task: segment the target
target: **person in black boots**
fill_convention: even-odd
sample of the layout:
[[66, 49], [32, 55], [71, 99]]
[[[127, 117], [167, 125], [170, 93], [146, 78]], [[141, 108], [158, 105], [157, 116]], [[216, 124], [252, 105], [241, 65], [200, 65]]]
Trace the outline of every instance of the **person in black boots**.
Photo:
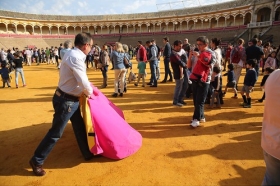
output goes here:
[[[270, 74], [275, 70], [270, 67], [266, 67], [268, 68], [265, 68], [264, 73], [265, 74], [262, 79], [261, 86], [264, 90], [265, 83]], [[264, 99], [265, 101], [265, 93], [264, 91], [262, 98], [256, 101], [262, 103], [263, 101]]]
[[163, 81], [160, 83], [166, 83], [167, 81], [167, 78], [169, 74], [170, 79], [168, 81], [173, 81], [172, 74], [169, 66], [171, 51], [171, 47], [169, 43], [169, 39], [168, 37], [164, 37], [163, 39], [163, 43], [165, 44], [163, 52], [164, 63], [165, 71], [165, 75]]
[[[247, 70], [244, 80], [244, 85], [241, 91], [241, 94], [244, 102], [242, 104], [244, 108], [251, 108], [251, 101], [250, 92], [252, 91], [255, 84], [257, 80], [257, 74], [255, 69], [254, 68], [256, 64], [257, 63], [255, 59], [249, 59], [246, 64], [246, 68], [248, 68], [248, 72]], [[246, 95], [243, 94], [247, 93], [246, 94]]]

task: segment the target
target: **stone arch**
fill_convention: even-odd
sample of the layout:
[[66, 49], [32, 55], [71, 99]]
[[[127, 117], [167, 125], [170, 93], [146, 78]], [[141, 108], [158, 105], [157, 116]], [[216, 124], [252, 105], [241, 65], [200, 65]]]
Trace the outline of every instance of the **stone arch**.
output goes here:
[[58, 26], [56, 25], [52, 25], [50, 28], [50, 34], [53, 35], [58, 35]]
[[42, 30], [42, 34], [50, 34], [50, 31], [49, 26], [45, 25], [44, 24], [41, 28]]
[[27, 34], [31, 34], [32, 36], [33, 32], [33, 28], [32, 25], [28, 24], [27, 26], [26, 24], [26, 30]]
[[[141, 28], [142, 32], [150, 32], [151, 30], [150, 26], [151, 24], [147, 22], [146, 22], [142, 24], [142, 30]], [[144, 27], [144, 25], [145, 25], [145, 26]]]
[[123, 32], [123, 28], [121, 24], [116, 24], [115, 27], [115, 32], [113, 33], [120, 34]]
[[6, 26], [6, 24], [1, 22], [0, 23], [0, 33], [7, 33]]
[[162, 24], [162, 21], [159, 21], [155, 23], [155, 32], [160, 32]]
[[7, 26], [8, 30], [7, 28], [9, 34], [15, 34], [16, 32], [16, 25], [12, 23], [8, 23]]
[[87, 34], [88, 30], [88, 25], [81, 25], [81, 32], [86, 32]]
[[275, 8], [275, 19], [273, 20], [277, 21], [280, 21], [280, 4], [279, 6]]
[[252, 19], [252, 17], [251, 12], [246, 12], [245, 15], [244, 21], [244, 25], [250, 24]]
[[215, 17], [213, 17], [210, 19], [210, 23], [208, 24], [210, 24], [210, 28], [215, 28], [217, 25], [217, 21]]
[[270, 21], [271, 19], [271, 8], [269, 7], [264, 7], [260, 8], [256, 11], [255, 12], [257, 16], [257, 18], [256, 22], [261, 22]]
[[82, 26], [81, 25], [77, 25], [74, 30], [75, 30], [75, 34], [77, 34], [81, 32], [82, 30]]
[[194, 20], [190, 20], [188, 21], [187, 30], [193, 30], [195, 25], [195, 21]]
[[32, 34], [41, 34], [41, 30], [39, 25], [34, 25], [34, 33]]
[[64, 24], [60, 25], [59, 24], [58, 31], [59, 29], [59, 34], [62, 35], [68, 34], [67, 33], [67, 28], [66, 30], [67, 26]]
[[193, 29], [203, 29], [203, 18], [198, 18], [194, 20], [195, 24], [195, 28]]
[[75, 35], [75, 27], [72, 25], [71, 25], [67, 27], [67, 34], [70, 35]]
[[218, 17], [217, 20], [218, 27], [226, 27], [226, 17], [222, 15], [223, 16]]
[[235, 19], [233, 15], [228, 15], [226, 18], [226, 25], [227, 27], [235, 25], [234, 24], [234, 19]]
[[235, 26], [243, 25], [244, 23], [243, 24], [243, 19], [244, 15], [240, 13], [236, 15], [235, 18]]
[[17, 27], [17, 34], [25, 34], [25, 32], [24, 25], [22, 24], [18, 24]]
[[[89, 25], [89, 33], [93, 35], [94, 33], [95, 35], [95, 31], [97, 31], [98, 34], [100, 34], [100, 29], [99, 31], [96, 25]], [[94, 26], [95, 26], [95, 27], [94, 28]], [[96, 27], [96, 30], [95, 29]]]

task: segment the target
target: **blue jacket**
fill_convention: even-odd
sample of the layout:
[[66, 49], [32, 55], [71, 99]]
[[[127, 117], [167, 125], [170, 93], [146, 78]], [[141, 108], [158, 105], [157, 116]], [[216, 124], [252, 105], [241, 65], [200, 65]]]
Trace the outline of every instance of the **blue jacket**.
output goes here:
[[9, 72], [8, 68], [5, 67], [0, 70], [1, 77], [5, 80], [9, 79]]
[[112, 51], [111, 55], [111, 59], [114, 64], [114, 69], [121, 69], [125, 68], [124, 63], [124, 57], [125, 53], [120, 53], [116, 51]]
[[254, 86], [257, 80], [257, 74], [255, 70], [256, 69], [249, 69], [246, 73], [244, 80], [244, 85], [249, 86], [255, 87]]

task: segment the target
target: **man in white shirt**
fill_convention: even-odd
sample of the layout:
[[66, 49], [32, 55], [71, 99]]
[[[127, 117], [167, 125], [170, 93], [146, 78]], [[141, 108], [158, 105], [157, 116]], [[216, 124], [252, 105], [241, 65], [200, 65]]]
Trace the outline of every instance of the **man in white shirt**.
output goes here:
[[266, 165], [266, 170], [264, 178], [262, 184], [263, 186], [270, 185], [280, 185], [280, 117], [279, 113], [280, 103], [280, 68], [271, 73], [268, 78], [265, 84], [265, 93], [266, 95], [264, 111], [262, 127], [262, 132], [261, 145], [263, 149], [264, 156], [264, 160]]
[[31, 53], [30, 49], [27, 49], [24, 54], [26, 55], [27, 61], [27, 65], [30, 66], [31, 65], [31, 61], [32, 51]]
[[2, 48], [0, 54], [0, 55], [2, 62], [7, 62], [7, 51]]
[[71, 120], [71, 121], [78, 145], [85, 160], [90, 160], [95, 156], [90, 151], [88, 146], [87, 137], [85, 126], [80, 110], [79, 97], [84, 94], [89, 97], [94, 92], [87, 77], [85, 63], [86, 55], [91, 50], [93, 43], [92, 36], [88, 33], [81, 33], [76, 35], [74, 44], [75, 48], [66, 53], [61, 62], [60, 72], [58, 86], [53, 97], [53, 106], [55, 111], [52, 123], [52, 126], [35, 151], [33, 156], [29, 162], [33, 170], [33, 173], [37, 176], [42, 176], [46, 174], [42, 167], [44, 162], [56, 143], [60, 138], [68, 121]]

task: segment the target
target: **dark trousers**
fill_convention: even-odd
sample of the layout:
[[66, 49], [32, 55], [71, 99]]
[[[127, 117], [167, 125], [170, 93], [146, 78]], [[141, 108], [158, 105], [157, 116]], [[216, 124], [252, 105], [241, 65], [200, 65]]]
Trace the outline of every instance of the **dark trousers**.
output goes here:
[[75, 136], [82, 154], [86, 158], [92, 156], [88, 146], [86, 130], [83, 118], [82, 118], [78, 99], [74, 101], [63, 97], [56, 94], [54, 94], [53, 99], [53, 107], [55, 112], [53, 118], [52, 125], [48, 132], [39, 145], [35, 151], [32, 158], [33, 162], [37, 165], [42, 165], [49, 154], [57, 142], [61, 137], [66, 126], [69, 120], [71, 121]]
[[149, 62], [150, 66], [151, 74], [151, 78], [150, 83], [156, 86], [157, 86], [156, 70], [157, 66], [157, 61], [153, 60], [155, 61], [151, 61]]
[[193, 91], [193, 99], [194, 109], [193, 119], [197, 119], [199, 121], [204, 118], [205, 118], [204, 113], [204, 107], [205, 99], [206, 99], [209, 87], [210, 84], [205, 83], [201, 82], [198, 80], [194, 81], [193, 81], [192, 85]]
[[165, 73], [164, 80], [162, 81], [167, 81], [167, 78], [169, 74], [170, 80], [172, 80], [173, 79], [171, 71], [169, 66], [170, 58], [164, 58], [164, 63]]

